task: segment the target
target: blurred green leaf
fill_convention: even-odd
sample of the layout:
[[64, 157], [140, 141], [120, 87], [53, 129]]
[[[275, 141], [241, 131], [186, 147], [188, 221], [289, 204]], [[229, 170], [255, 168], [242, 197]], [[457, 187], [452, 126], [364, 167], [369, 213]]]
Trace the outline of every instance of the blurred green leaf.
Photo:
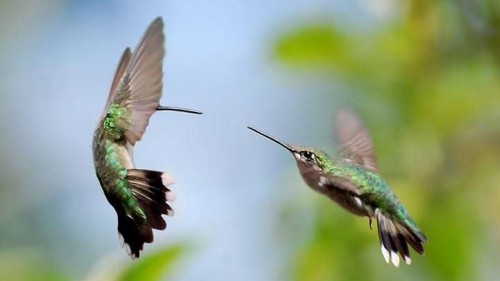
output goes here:
[[124, 271], [117, 280], [120, 281], [154, 281], [161, 280], [162, 276], [171, 269], [174, 264], [185, 251], [187, 249], [183, 246], [175, 246], [163, 249], [157, 252], [145, 255], [138, 260], [134, 262], [127, 268]]
[[[477, 273], [473, 265], [476, 257], [479, 253], [477, 246], [477, 241], [485, 241], [483, 235], [484, 231], [479, 223], [478, 218], [471, 206], [462, 194], [455, 193], [451, 194], [447, 193], [434, 197], [433, 200], [436, 205], [428, 216], [426, 222], [425, 226], [428, 231], [430, 238], [426, 256], [422, 262], [430, 263], [433, 270], [440, 280], [476, 280], [475, 275]], [[467, 198], [474, 198], [471, 196], [464, 196]]]
[[366, 229], [368, 224], [368, 220], [359, 220], [350, 216], [344, 211], [333, 205], [324, 198], [317, 198], [322, 201], [317, 206], [315, 228], [313, 234], [305, 248], [301, 252], [294, 269], [295, 280], [361, 280], [365, 274], [369, 273], [369, 267], [362, 271], [358, 269], [365, 264], [366, 258], [364, 250], [370, 243], [370, 231]]
[[290, 34], [285, 36], [276, 43], [275, 50], [275, 55], [284, 62], [292, 64], [300, 64], [312, 66], [327, 66], [333, 62], [340, 64], [346, 63], [347, 56], [345, 55], [348, 50], [349, 45], [344, 35], [340, 32], [336, 30], [330, 25], [315, 25], [311, 26], [302, 27]]

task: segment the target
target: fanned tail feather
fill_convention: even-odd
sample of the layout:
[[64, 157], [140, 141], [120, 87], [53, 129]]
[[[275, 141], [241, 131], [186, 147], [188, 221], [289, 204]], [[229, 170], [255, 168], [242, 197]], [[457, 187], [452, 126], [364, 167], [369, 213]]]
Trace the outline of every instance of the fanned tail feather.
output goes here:
[[166, 188], [173, 183], [173, 180], [168, 174], [157, 171], [128, 169], [126, 179], [128, 180], [132, 193], [138, 204], [139, 211], [135, 209], [127, 214], [125, 211], [118, 212], [118, 229], [122, 242], [128, 253], [133, 259], [138, 258], [145, 242], [150, 244], [153, 240], [152, 228], [162, 230], [166, 228], [166, 223], [162, 215], [174, 216], [174, 211], [166, 201], [172, 201], [176, 198], [174, 192]]
[[400, 261], [399, 255], [404, 260], [407, 265], [411, 264], [411, 261], [408, 244], [419, 254], [424, 254], [424, 249], [422, 243], [427, 242], [427, 239], [423, 233], [419, 231], [411, 229], [409, 226], [406, 226], [386, 216], [378, 209], [374, 212], [377, 220], [378, 232], [381, 245], [381, 250], [385, 260], [388, 264], [390, 262], [398, 268]]

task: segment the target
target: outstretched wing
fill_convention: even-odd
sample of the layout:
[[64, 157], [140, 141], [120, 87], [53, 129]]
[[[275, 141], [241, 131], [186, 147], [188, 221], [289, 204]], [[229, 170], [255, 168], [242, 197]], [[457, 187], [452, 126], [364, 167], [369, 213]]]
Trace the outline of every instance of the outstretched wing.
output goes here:
[[131, 145], [140, 140], [149, 122], [150, 116], [155, 112], [159, 105], [159, 101], [162, 94], [162, 62], [164, 55], [164, 45], [163, 20], [159, 17], [150, 24], [142, 39], [132, 54], [128, 47], [123, 54], [116, 72], [101, 121], [107, 116], [115, 105], [123, 111], [115, 122], [118, 130], [124, 134], [125, 138]]
[[372, 142], [368, 131], [361, 120], [356, 115], [352, 110], [344, 109], [338, 112], [336, 120], [336, 126], [335, 130], [336, 136], [340, 145], [340, 154], [344, 157], [349, 158], [368, 169], [375, 172], [378, 170], [374, 154]]

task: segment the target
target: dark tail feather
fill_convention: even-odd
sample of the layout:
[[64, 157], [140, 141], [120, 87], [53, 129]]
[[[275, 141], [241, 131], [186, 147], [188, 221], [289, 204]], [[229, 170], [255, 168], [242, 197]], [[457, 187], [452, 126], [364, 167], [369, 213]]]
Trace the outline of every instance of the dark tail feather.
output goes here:
[[143, 248], [143, 243], [149, 243], [153, 241], [153, 235], [151, 227], [147, 223], [142, 223], [137, 221], [131, 216], [129, 216], [124, 213], [118, 213], [118, 230], [121, 243], [122, 241], [122, 246], [124, 247], [131, 258], [134, 259], [138, 258], [140, 256], [140, 252]]
[[174, 210], [165, 202], [175, 200], [175, 194], [166, 187], [173, 183], [173, 179], [168, 175], [157, 171], [130, 169], [127, 173], [126, 179], [128, 180], [132, 193], [138, 204], [138, 208], [133, 210], [130, 214], [123, 213], [118, 213], [118, 230], [123, 239], [123, 244], [129, 254], [133, 259], [138, 258], [145, 242], [150, 244], [153, 240], [152, 228], [162, 230], [166, 228], [166, 223], [162, 215], [174, 216]]
[[427, 242], [427, 239], [423, 233], [411, 229], [407, 226], [405, 226], [385, 216], [377, 209], [375, 213], [376, 214], [379, 237], [381, 245], [381, 250], [385, 260], [387, 263], [391, 262], [398, 268], [400, 260], [398, 255], [398, 253], [407, 264], [411, 264], [411, 260], [409, 251], [408, 244], [419, 254], [424, 254], [424, 249], [422, 243]]

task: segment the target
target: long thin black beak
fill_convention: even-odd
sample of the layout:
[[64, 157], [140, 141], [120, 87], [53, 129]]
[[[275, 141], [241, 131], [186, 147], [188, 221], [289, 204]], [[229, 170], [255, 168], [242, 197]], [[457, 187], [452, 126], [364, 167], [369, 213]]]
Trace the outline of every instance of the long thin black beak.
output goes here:
[[256, 133], [265, 137], [280, 145], [289, 151], [293, 153], [296, 153], [297, 151], [291, 147], [291, 146], [280, 141], [273, 137], [258, 130], [250, 126], [247, 126], [247, 128], [255, 132]]
[[200, 111], [190, 109], [177, 107], [171, 106], [158, 106], [156, 110], [159, 111], [175, 111], [188, 113], [195, 114], [204, 114]]

